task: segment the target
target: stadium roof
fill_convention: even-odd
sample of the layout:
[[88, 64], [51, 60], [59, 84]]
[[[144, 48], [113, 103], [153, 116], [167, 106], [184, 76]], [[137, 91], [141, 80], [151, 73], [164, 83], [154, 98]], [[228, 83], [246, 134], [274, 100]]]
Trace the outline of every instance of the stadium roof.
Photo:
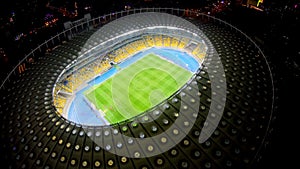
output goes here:
[[[100, 128], [93, 128], [77, 125], [57, 115], [51, 100], [51, 92], [60, 72], [75, 59], [74, 54], [75, 49], [82, 47], [86, 39], [83, 35], [89, 36], [91, 32], [81, 35], [56, 49], [51, 53], [39, 58], [36, 62], [21, 75], [6, 82], [5, 88], [0, 88], [3, 95], [0, 106], [1, 132], [0, 138], [3, 144], [0, 145], [1, 152], [5, 152], [1, 158], [3, 165], [7, 164], [12, 168], [160, 168], [253, 168], [260, 157], [261, 150], [267, 142], [272, 116], [274, 94], [271, 73], [264, 56], [257, 47], [242, 34], [219, 23], [213, 22], [202, 23], [194, 19], [195, 26], [186, 29], [193, 32], [195, 28], [200, 27], [212, 43], [220, 57], [221, 61], [208, 60], [204, 64], [203, 70], [198, 73], [193, 82], [184, 87], [183, 93], [168, 101], [169, 109], [164, 112], [154, 121], [147, 123], [120, 123], [110, 130], [104, 127]], [[168, 151], [151, 157], [141, 158], [142, 154], [148, 151], [156, 151], [167, 144], [172, 143], [174, 138], [183, 133], [180, 129], [173, 129], [169, 137], [162, 137], [153, 141], [146, 147], [140, 147], [140, 143], [132, 140], [113, 139], [118, 132], [136, 138], [151, 138], [161, 132], [169, 129], [179, 112], [178, 101], [183, 97], [187, 98], [187, 110], [193, 110], [192, 103], [194, 97], [201, 95], [199, 110], [195, 124], [184, 121], [181, 127], [191, 127], [185, 138]], [[138, 24], [154, 21], [177, 25], [182, 28], [189, 27], [190, 22], [165, 14], [146, 13], [133, 16], [127, 16], [119, 20], [121, 25], [132, 19], [137, 21], [136, 25], [116, 28], [104, 25], [103, 29], [113, 34], [101, 34], [98, 36], [109, 39], [116, 35], [114, 31], [121, 30], [126, 31], [145, 27]], [[225, 98], [226, 102], [223, 116], [212, 136], [202, 143], [199, 142], [199, 136], [203, 128], [214, 124], [205, 122], [206, 116], [212, 119], [219, 118], [217, 113], [209, 114], [209, 110], [218, 111], [219, 105], [211, 106], [215, 101], [213, 95], [220, 96], [220, 100]], [[225, 95], [219, 95], [213, 89], [221, 87], [213, 83], [212, 79], [224, 84], [216, 75], [219, 67], [214, 62], [223, 63], [225, 74], [220, 74], [226, 78], [227, 87]], [[135, 158], [122, 157], [107, 151], [119, 149], [125, 152], [133, 151]], [[103, 140], [102, 145], [95, 144], [91, 137]], [[195, 91], [195, 83], [199, 87], [200, 91]], [[193, 114], [183, 114], [183, 116], [193, 116]], [[212, 68], [212, 75], [207, 71]], [[112, 24], [118, 25], [116, 20]]]
[[[108, 23], [95, 32], [87, 41], [83, 48], [82, 52], [79, 53], [82, 54], [78, 57], [87, 56], [83, 53], [87, 53], [92, 50], [98, 52], [103, 48], [107, 49], [108, 46], [113, 45], [123, 40], [129, 39], [132, 37], [140, 35], [144, 33], [157, 33], [172, 34], [178, 36], [185, 36], [196, 41], [201, 41], [203, 40], [208, 41], [207, 39], [200, 29], [190, 22], [184, 19], [177, 16], [166, 13], [150, 12], [143, 13], [138, 13], [125, 16]], [[92, 55], [89, 52], [88, 56]]]

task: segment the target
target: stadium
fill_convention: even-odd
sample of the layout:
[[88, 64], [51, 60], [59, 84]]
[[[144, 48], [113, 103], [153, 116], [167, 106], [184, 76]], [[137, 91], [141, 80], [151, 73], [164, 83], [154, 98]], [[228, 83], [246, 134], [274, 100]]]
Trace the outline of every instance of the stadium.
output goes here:
[[1, 160], [11, 168], [134, 168], [138, 169], [163, 168], [255, 168], [260, 159], [264, 147], [268, 139], [273, 111], [274, 91], [271, 72], [267, 61], [259, 47], [245, 34], [233, 26], [219, 19], [193, 11], [169, 8], [141, 8], [113, 13], [95, 18], [83, 18], [79, 24], [71, 24], [70, 28], [50, 39], [36, 48], [21, 61], [19, 66], [34, 59], [22, 74], [14, 75], [18, 67], [13, 70], [1, 85], [1, 93], [5, 93], [2, 98], [0, 115], [3, 122], [1, 134], [1, 152], [8, 152]]

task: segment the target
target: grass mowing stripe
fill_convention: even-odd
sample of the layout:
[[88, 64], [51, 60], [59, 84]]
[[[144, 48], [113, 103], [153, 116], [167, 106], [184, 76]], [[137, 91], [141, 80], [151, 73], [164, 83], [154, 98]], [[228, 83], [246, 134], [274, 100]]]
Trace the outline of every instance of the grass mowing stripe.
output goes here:
[[[132, 91], [129, 93], [137, 93], [137, 95], [129, 97], [132, 101], [135, 100], [134, 97], [136, 97], [140, 98], [142, 94], [142, 97], [143, 95], [145, 99], [140, 99], [141, 104], [137, 105], [136, 103], [135, 107], [139, 109], [144, 105], [148, 105], [153, 106], [164, 100], [159, 99], [155, 99], [156, 101], [151, 100], [153, 94], [157, 95], [160, 94], [159, 98], [166, 98], [166, 96], [168, 96], [172, 94], [171, 90], [172, 91], [177, 88], [177, 85], [175, 80], [173, 80], [173, 84], [171, 88], [169, 88], [163, 85], [166, 81], [168, 76], [169, 77], [171, 76], [166, 72], [162, 72], [161, 70], [153, 68], [150, 68], [150, 69], [142, 71], [141, 72], [140, 76], [143, 77], [142, 79], [138, 78], [140, 80], [135, 80], [134, 83], [130, 83], [133, 87], [131, 87]], [[145, 82], [150, 81], [151, 79], [153, 83], [150, 84], [150, 85], [143, 89], [134, 89], [134, 85], [135, 86], [143, 86]], [[156, 75], [160, 73], [160, 77]], [[150, 76], [145, 76], [148, 75]], [[136, 84], [139, 83], [141, 84]]]
[[[153, 54], [149, 54], [131, 64], [130, 66], [120, 70], [113, 76], [95, 88], [90, 92], [85, 93], [88, 99], [96, 105], [102, 110], [108, 105], [108, 109], [106, 109], [105, 118], [111, 123], [116, 123], [132, 117], [154, 106], [168, 97], [176, 91], [180, 87], [191, 77], [191, 73], [183, 68]], [[127, 104], [115, 105], [114, 97], [122, 102]], [[129, 114], [121, 111], [130, 109]], [[94, 94], [98, 96], [90, 96]], [[131, 105], [135, 108], [130, 107]]]
[[[100, 92], [106, 97], [102, 97], [102, 99], [97, 102], [100, 107], [99, 109], [103, 108], [102, 109], [102, 110], [105, 114], [105, 118], [111, 123], [113, 123], [117, 120], [118, 121], [124, 119], [124, 118], [115, 108], [110, 88], [111, 88], [111, 83], [107, 83], [107, 85], [105, 84], [104, 83], [103, 88], [99, 88], [99, 89], [103, 89], [104, 91], [108, 91], [108, 93], [104, 92], [100, 90], [99, 90], [95, 92]], [[108, 112], [113, 112], [111, 113], [106, 113]], [[110, 80], [109, 82], [111, 82]]]

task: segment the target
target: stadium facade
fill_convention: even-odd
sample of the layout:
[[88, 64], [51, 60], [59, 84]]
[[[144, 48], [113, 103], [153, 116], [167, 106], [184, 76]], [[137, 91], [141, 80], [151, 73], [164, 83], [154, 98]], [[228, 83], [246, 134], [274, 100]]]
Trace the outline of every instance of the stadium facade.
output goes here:
[[[11, 168], [195, 168], [254, 168], [261, 157], [261, 152], [268, 138], [273, 111], [274, 93], [272, 77], [268, 63], [262, 52], [254, 42], [246, 35], [231, 25], [213, 17], [198, 13], [179, 9], [165, 8], [145, 8], [118, 12], [85, 21], [59, 34], [38, 47], [25, 57], [19, 66], [33, 59], [26, 71], [19, 75], [14, 75], [17, 67], [13, 70], [1, 85], [2, 100], [0, 113], [2, 122], [1, 129], [1, 152], [8, 152], [1, 158], [3, 164], [7, 164]], [[138, 115], [117, 123], [100, 125], [92, 125], [69, 119], [65, 109], [74, 94], [90, 80], [105, 72], [115, 65], [120, 63], [140, 52], [153, 47], [162, 48], [168, 48], [189, 53], [199, 64], [190, 79], [170, 96], [150, 109]]]

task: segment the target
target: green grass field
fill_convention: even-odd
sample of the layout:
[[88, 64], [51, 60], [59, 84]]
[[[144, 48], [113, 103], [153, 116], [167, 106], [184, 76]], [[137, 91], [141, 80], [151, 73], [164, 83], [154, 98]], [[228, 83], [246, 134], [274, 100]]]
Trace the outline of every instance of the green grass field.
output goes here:
[[192, 74], [191, 72], [160, 57], [153, 54], [148, 54], [124, 69], [120, 69], [116, 74], [102, 83], [96, 86], [94, 86], [85, 92], [85, 95], [91, 103], [95, 105], [97, 109], [105, 113], [105, 119], [112, 124], [123, 121], [138, 115], [141, 113], [158, 104], [170, 96], [186, 83], [191, 78]]

